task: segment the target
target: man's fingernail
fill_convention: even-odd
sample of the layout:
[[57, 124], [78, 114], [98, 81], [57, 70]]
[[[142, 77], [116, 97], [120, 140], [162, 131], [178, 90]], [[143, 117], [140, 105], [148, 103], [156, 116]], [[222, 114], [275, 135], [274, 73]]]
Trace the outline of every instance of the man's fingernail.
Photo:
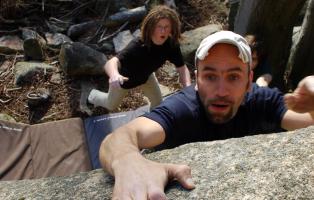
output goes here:
[[192, 186], [194, 186], [194, 183], [192, 179], [190, 178], [189, 178], [186, 180], [187, 184], [188, 184]]

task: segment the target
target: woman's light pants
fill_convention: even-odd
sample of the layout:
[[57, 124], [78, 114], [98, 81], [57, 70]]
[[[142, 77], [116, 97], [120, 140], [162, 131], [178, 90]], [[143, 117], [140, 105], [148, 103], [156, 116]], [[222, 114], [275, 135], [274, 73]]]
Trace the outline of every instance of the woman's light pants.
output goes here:
[[[118, 107], [127, 93], [130, 89], [117, 88], [113, 88], [109, 87], [109, 89], [108, 93], [102, 92], [98, 90], [94, 89], [91, 91], [88, 97], [88, 102], [92, 104], [97, 107], [98, 106], [104, 107], [105, 108], [111, 111]], [[149, 77], [146, 83], [143, 84], [139, 86], [138, 87], [142, 89], [145, 96], [149, 99], [150, 103], [150, 109], [151, 109], [160, 104], [162, 100], [162, 97], [160, 89], [158, 84], [158, 80], [153, 72]]]

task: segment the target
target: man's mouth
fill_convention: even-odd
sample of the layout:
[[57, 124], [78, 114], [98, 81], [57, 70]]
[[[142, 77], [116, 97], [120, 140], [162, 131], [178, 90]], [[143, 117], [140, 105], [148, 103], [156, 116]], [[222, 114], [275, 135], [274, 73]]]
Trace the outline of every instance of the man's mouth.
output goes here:
[[208, 109], [213, 112], [225, 112], [229, 109], [233, 102], [231, 100], [218, 98], [216, 99], [212, 99], [212, 100], [208, 102]]
[[217, 112], [222, 112], [228, 109], [229, 108], [229, 104], [223, 103], [212, 103], [209, 105], [209, 109], [212, 111]]

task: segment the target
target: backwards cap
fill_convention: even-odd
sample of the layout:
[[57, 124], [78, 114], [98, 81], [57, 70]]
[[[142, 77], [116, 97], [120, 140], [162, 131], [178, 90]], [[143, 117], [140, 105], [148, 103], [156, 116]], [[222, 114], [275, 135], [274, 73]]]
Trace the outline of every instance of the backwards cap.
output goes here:
[[196, 52], [195, 57], [195, 66], [197, 60], [204, 60], [204, 58], [208, 55], [208, 51], [216, 44], [220, 43], [224, 43], [233, 45], [237, 47], [239, 51], [239, 58], [245, 63], [249, 63], [251, 67], [252, 61], [251, 54], [251, 50], [246, 40], [240, 35], [230, 31], [220, 31], [206, 37], [206, 38], [202, 40]]

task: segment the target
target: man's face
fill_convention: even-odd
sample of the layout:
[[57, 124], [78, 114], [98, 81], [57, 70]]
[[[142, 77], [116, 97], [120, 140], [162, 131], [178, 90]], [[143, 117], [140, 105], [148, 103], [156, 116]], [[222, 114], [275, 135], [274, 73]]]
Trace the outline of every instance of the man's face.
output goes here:
[[210, 120], [215, 123], [221, 124], [226, 122], [233, 118], [242, 102], [243, 99], [251, 84], [253, 73], [248, 71], [248, 65], [241, 60], [238, 56], [239, 54], [238, 50], [235, 46], [228, 44], [216, 44], [209, 50], [208, 55], [204, 60], [198, 61], [197, 72], [197, 88], [201, 100]]
[[172, 29], [170, 20], [166, 18], [162, 18], [164, 19], [160, 19], [155, 26], [152, 36], [152, 38], [151, 38], [154, 44], [158, 45], [162, 45], [168, 38], [171, 35]]

